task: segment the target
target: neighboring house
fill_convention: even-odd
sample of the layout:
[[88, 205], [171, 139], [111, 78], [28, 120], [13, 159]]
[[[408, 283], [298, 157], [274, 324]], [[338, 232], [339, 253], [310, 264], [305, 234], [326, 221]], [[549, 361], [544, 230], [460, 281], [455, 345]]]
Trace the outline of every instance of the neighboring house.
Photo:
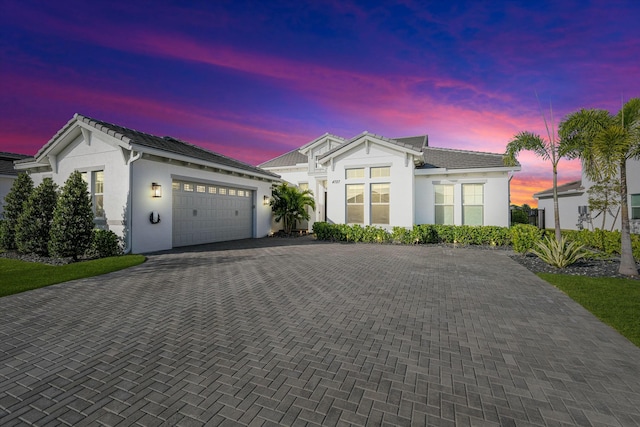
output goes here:
[[270, 197], [272, 184], [281, 180], [275, 174], [170, 137], [159, 137], [76, 114], [34, 157], [17, 161], [15, 169], [30, 172], [36, 186], [46, 177], [50, 177], [61, 186], [75, 169], [82, 172], [89, 186], [97, 227], [111, 230], [124, 238], [127, 248], [136, 253], [164, 250], [175, 247], [229, 240], [268, 236], [271, 229], [271, 209], [265, 201]]
[[[558, 200], [561, 228], [575, 230], [581, 228], [602, 228], [602, 213], [590, 211], [587, 216], [580, 218], [579, 207], [589, 207], [588, 195], [587, 191], [594, 183], [582, 172], [582, 179], [558, 186]], [[631, 233], [640, 234], [640, 160], [627, 160], [628, 205], [629, 209], [630, 227]], [[551, 188], [534, 194], [533, 197], [538, 200], [538, 209], [545, 209], [545, 222], [548, 228], [554, 225], [553, 189]], [[605, 229], [615, 229], [620, 230], [620, 213], [616, 216], [617, 208], [610, 213], [606, 214]]]
[[348, 140], [328, 133], [317, 138], [305, 145], [259, 165], [262, 168], [278, 174], [285, 180], [302, 188], [312, 190], [316, 201], [316, 209], [308, 225], [310, 229], [315, 221], [326, 221], [332, 223], [374, 225], [390, 228], [394, 226], [410, 227], [416, 224], [456, 224], [509, 226], [509, 185], [513, 172], [520, 170], [520, 166], [504, 167], [503, 154], [498, 154], [429, 147], [427, 135], [392, 139], [365, 132]]
[[9, 192], [17, 176], [19, 172], [14, 169], [14, 161], [30, 157], [26, 155], [4, 152], [0, 152], [0, 217], [1, 219], [4, 209], [4, 199]]

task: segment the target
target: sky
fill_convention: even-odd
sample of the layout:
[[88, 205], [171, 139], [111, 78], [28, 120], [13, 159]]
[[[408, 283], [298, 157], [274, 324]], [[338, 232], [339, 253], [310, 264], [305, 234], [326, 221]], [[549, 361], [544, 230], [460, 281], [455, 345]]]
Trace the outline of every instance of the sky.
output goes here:
[[[365, 131], [392, 138], [428, 134], [430, 146], [498, 153], [503, 153], [508, 142], [520, 131], [531, 131], [546, 137], [545, 116], [552, 132], [563, 117], [582, 108], [601, 108], [616, 113], [624, 100], [640, 96], [640, 3], [636, 0], [419, 1], [405, 0], [390, 2], [336, 0], [320, 1], [110, 1], [62, 0], [56, 1], [0, 0], [0, 151], [33, 155], [76, 113], [156, 135], [169, 135], [254, 165], [299, 147], [327, 132], [348, 138]], [[551, 186], [551, 164], [523, 151], [519, 157], [523, 169], [515, 174], [511, 186], [511, 203], [537, 205], [531, 194]], [[559, 166], [559, 183], [580, 179], [578, 162], [562, 160]]]

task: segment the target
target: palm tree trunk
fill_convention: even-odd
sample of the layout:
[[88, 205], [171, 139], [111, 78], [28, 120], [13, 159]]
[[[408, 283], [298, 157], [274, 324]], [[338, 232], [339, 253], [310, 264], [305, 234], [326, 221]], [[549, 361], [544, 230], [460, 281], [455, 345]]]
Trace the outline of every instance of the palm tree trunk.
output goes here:
[[555, 236], [557, 241], [560, 242], [561, 240], [561, 233], [559, 211], [558, 199], [557, 186], [557, 166], [555, 163], [553, 166], [553, 190], [554, 212]]
[[638, 270], [633, 257], [630, 233], [629, 212], [627, 198], [628, 188], [627, 190], [626, 167], [626, 159], [623, 159], [620, 164], [621, 192], [621, 261], [619, 269], [620, 274], [629, 276], [638, 275]]

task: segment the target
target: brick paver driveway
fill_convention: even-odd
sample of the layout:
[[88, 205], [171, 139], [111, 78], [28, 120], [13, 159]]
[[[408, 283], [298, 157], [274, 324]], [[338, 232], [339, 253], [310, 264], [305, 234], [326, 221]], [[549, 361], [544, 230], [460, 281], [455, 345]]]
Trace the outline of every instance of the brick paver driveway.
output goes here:
[[141, 266], [97, 278], [67, 283], [0, 299], [0, 425], [28, 424], [117, 425], [248, 425], [640, 425], [640, 350], [559, 292], [498, 251], [429, 247], [413, 247], [317, 243], [306, 239], [266, 239], [208, 246], [153, 255]]

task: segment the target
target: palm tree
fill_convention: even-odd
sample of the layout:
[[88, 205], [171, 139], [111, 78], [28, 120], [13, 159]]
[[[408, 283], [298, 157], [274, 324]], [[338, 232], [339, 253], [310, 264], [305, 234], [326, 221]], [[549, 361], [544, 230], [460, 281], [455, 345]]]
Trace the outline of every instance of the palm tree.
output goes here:
[[[558, 164], [561, 158], [569, 158], [569, 152], [568, 147], [562, 140], [557, 138], [552, 124], [551, 130], [547, 121], [544, 115], [543, 116], [548, 138], [546, 139], [537, 134], [526, 131], [521, 132], [515, 135], [512, 140], [508, 143], [504, 157], [504, 161], [507, 166], [513, 166], [517, 165], [517, 155], [522, 151], [531, 151], [537, 156], [546, 161], [550, 161], [552, 165], [553, 175], [553, 189], [554, 211], [555, 235], [557, 241], [561, 241], [561, 235], [557, 188], [557, 174]], [[550, 120], [553, 121], [553, 115]]]
[[313, 193], [309, 190], [301, 190], [294, 186], [289, 186], [285, 181], [281, 184], [273, 187], [272, 192], [272, 198], [269, 203], [275, 216], [276, 222], [283, 221], [283, 226], [285, 233], [290, 234], [296, 221], [309, 220], [310, 216], [307, 207], [311, 207], [315, 211], [315, 202], [313, 197]]
[[595, 182], [599, 182], [607, 179], [620, 178], [621, 236], [621, 261], [619, 273], [625, 275], [639, 275], [632, 253], [629, 219], [627, 173], [627, 159], [640, 159], [640, 98], [631, 98], [615, 116], [605, 110], [595, 109], [583, 109], [566, 117], [560, 125], [560, 135], [571, 145], [576, 157], [579, 157], [582, 161], [585, 174]]

